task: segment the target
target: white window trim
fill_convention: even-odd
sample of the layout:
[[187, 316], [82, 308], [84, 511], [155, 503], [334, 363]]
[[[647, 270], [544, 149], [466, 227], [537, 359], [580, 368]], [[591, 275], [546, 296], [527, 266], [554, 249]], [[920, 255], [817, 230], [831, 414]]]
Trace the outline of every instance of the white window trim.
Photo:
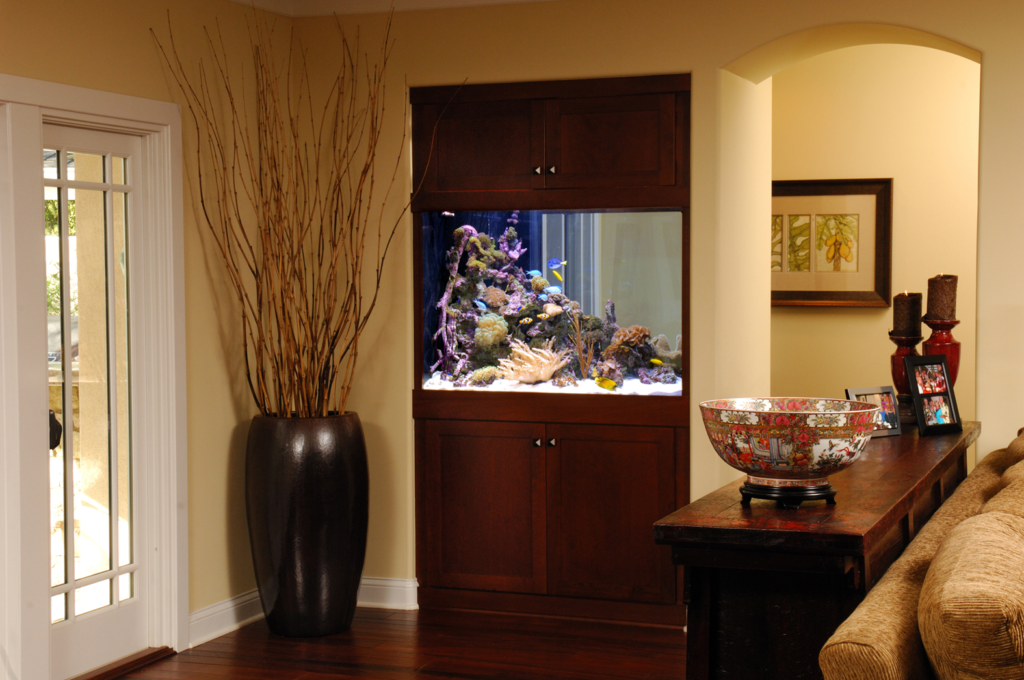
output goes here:
[[187, 454], [181, 113], [175, 104], [0, 74], [0, 530], [0, 678], [49, 678], [49, 584], [48, 539], [45, 562], [36, 564], [40, 550], [24, 549], [33, 536], [47, 537], [46, 412], [21, 407], [23, 395], [38, 391], [45, 404], [45, 365], [35, 357], [45, 342], [45, 331], [18, 322], [32, 311], [19, 304], [19, 281], [26, 281], [25, 268], [42, 256], [43, 241], [19, 240], [15, 224], [38, 222], [38, 233], [42, 234], [42, 177], [17, 169], [39, 166], [43, 123], [49, 123], [139, 135], [142, 139], [149, 190], [143, 230], [132, 236], [133, 305], [151, 312], [146, 332], [132, 339], [134, 356], [145, 359], [134, 368], [136, 389], [151, 390], [144, 400], [148, 412], [137, 413], [138, 421], [153, 424], [137, 434], [136, 444], [151, 456], [143, 490], [152, 504], [147, 526], [142, 527], [154, 549], [149, 557], [154, 583], [167, 583], [167, 587], [153, 589], [150, 610], [150, 646], [168, 646], [180, 651], [188, 646]]

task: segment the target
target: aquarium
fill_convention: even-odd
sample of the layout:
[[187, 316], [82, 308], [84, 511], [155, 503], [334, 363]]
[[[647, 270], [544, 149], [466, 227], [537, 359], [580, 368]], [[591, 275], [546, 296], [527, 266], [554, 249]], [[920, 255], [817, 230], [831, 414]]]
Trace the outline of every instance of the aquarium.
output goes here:
[[516, 211], [422, 212], [423, 332], [423, 388], [430, 390], [473, 390], [602, 394], [611, 395], [683, 395], [683, 217], [681, 211]]

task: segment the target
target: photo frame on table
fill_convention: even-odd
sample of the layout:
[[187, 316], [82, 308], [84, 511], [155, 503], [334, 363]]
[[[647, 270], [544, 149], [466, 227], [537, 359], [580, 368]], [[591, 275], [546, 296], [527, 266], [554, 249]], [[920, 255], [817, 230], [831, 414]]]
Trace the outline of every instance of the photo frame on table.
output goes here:
[[892, 225], [893, 179], [846, 179], [773, 181], [771, 282], [773, 306], [889, 307], [891, 303]]
[[900, 436], [902, 432], [899, 414], [898, 404], [895, 391], [892, 386], [875, 386], [877, 387], [854, 388], [845, 389], [847, 399], [857, 401], [870, 403], [879, 406], [881, 418], [878, 427], [872, 434], [872, 438], [895, 436]]
[[919, 433], [925, 435], [962, 431], [962, 423], [952, 387], [946, 355], [928, 355], [926, 356], [905, 356], [904, 361], [918, 422]]

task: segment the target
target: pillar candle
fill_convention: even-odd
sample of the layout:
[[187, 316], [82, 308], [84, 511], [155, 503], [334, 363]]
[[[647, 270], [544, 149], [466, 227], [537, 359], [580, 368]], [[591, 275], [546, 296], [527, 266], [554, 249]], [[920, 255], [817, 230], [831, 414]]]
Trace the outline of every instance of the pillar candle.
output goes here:
[[902, 337], [916, 337], [921, 336], [921, 316], [922, 294], [905, 292], [895, 296], [893, 301], [894, 315], [894, 327], [891, 335]]
[[951, 320], [956, 319], [956, 295], [958, 280], [957, 275], [939, 275], [928, 280], [927, 319], [934, 319]]

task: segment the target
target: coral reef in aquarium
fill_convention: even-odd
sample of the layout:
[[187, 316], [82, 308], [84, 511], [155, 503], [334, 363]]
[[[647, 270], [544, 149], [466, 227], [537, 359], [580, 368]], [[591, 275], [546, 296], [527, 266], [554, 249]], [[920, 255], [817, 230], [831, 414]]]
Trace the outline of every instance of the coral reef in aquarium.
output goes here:
[[522, 341], [515, 339], [511, 339], [511, 356], [499, 360], [502, 378], [529, 384], [548, 381], [552, 378], [555, 372], [565, 366], [570, 360], [565, 356], [569, 350], [552, 351], [551, 346], [555, 338], [551, 338], [545, 342], [542, 347], [532, 348]]
[[[502, 234], [497, 239], [466, 223], [451, 232], [451, 244], [445, 253], [443, 267], [448, 279], [436, 305], [438, 322], [433, 336], [434, 354], [429, 370], [432, 386], [483, 387], [502, 381], [530, 385], [546, 383], [562, 389], [588, 383], [615, 392], [628, 378], [646, 385], [657, 383], [671, 385], [680, 382], [682, 337], [677, 335], [675, 350], [663, 334], [653, 338], [650, 329], [642, 325], [618, 326], [613, 300], [606, 301], [603, 317], [584, 313], [581, 304], [565, 294], [538, 270], [526, 269], [518, 263], [526, 251], [517, 232], [519, 211], [513, 211]], [[566, 261], [555, 258], [547, 263], [548, 273], [564, 283]]]
[[669, 364], [676, 368], [681, 368], [682, 362], [682, 334], [677, 335], [676, 342], [676, 350], [671, 350], [668, 339], [664, 334], [655, 337], [652, 343], [657, 358], [664, 364]]

